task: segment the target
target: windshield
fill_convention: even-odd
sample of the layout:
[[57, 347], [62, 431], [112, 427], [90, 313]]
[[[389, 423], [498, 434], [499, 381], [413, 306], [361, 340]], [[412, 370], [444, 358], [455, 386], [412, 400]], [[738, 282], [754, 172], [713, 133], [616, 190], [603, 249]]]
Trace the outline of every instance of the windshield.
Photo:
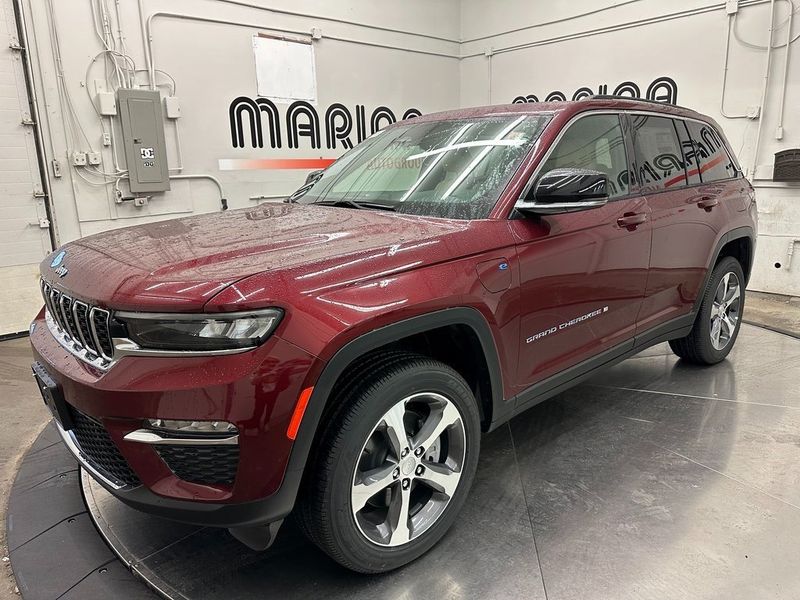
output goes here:
[[502, 190], [543, 129], [549, 117], [511, 115], [461, 120], [410, 123], [379, 132], [348, 152], [328, 168], [316, 182], [299, 190], [290, 199], [303, 204], [321, 203], [360, 208], [393, 210], [399, 213], [459, 219], [485, 219], [497, 201]]

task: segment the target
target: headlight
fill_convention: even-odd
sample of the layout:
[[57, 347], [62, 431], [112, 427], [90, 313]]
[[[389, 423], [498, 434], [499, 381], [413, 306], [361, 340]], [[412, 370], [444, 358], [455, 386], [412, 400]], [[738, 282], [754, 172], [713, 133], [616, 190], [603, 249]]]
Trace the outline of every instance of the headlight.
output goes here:
[[126, 325], [129, 338], [143, 348], [162, 350], [210, 351], [254, 347], [262, 343], [274, 331], [283, 315], [283, 310], [275, 308], [243, 313], [197, 314], [171, 314], [117, 313], [115, 317]]

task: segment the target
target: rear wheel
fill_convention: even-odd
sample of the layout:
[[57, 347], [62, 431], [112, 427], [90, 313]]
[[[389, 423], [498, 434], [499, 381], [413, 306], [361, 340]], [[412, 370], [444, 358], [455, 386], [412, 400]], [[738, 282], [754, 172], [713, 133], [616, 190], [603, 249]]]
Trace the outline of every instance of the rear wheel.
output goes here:
[[378, 369], [335, 401], [344, 403], [323, 435], [317, 461], [301, 502], [300, 512], [303, 528], [311, 540], [338, 562], [353, 570], [368, 573], [384, 572], [404, 565], [426, 552], [446, 533], [462, 506], [475, 473], [480, 441], [480, 421], [475, 399], [469, 387], [460, 375], [443, 363], [415, 355], [406, 355], [403, 359]]
[[707, 365], [718, 363], [728, 355], [734, 344], [740, 328], [744, 304], [744, 276], [741, 266], [737, 260], [731, 257], [726, 257], [719, 262], [713, 271], [692, 330], [686, 337], [669, 342], [672, 349], [678, 356], [690, 362]]

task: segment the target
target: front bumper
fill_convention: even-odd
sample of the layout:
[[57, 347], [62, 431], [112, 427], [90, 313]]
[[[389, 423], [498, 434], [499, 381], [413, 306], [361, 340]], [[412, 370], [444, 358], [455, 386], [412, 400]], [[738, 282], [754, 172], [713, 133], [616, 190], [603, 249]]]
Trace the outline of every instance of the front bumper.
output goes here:
[[[308, 382], [318, 359], [276, 336], [252, 351], [229, 356], [145, 357], [126, 356], [105, 373], [66, 351], [53, 337], [40, 313], [30, 329], [34, 356], [59, 385], [69, 408], [106, 432], [110, 443], [135, 475], [131, 477], [114, 476], [92, 459], [93, 448], [82, 449], [79, 432], [59, 430], [65, 443], [86, 470], [104, 487], [130, 506], [161, 516], [195, 524], [231, 527], [254, 525], [279, 520], [291, 511], [302, 472], [286, 471], [293, 443], [285, 434], [298, 397]], [[142, 428], [145, 419], [210, 420], [231, 422], [238, 428], [236, 473], [226, 482], [187, 481], [175, 474], [180, 471], [169, 465], [159, 446], [124, 439], [127, 434]]]

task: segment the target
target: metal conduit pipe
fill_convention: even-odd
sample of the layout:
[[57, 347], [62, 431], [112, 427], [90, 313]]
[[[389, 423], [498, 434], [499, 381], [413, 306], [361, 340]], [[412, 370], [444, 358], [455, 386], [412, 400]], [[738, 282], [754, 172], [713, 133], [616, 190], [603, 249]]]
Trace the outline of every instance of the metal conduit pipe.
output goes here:
[[43, 201], [45, 212], [48, 222], [48, 233], [52, 248], [58, 247], [55, 225], [52, 191], [45, 161], [45, 145], [42, 130], [42, 121], [38, 105], [34, 75], [31, 63], [29, 43], [25, 14], [21, 0], [14, 0], [15, 15], [22, 55], [22, 63], [33, 124], [33, 130], [37, 152], [36, 152], [42, 188], [44, 195]]
[[461, 40], [461, 43], [468, 43], [490, 39], [509, 34], [516, 33], [532, 29], [570, 21], [603, 12], [637, 2], [642, 0], [627, 0], [614, 4], [601, 7], [585, 12], [549, 21], [515, 28], [492, 34], [484, 35], [472, 38]]
[[[151, 89], [155, 89], [155, 61], [153, 50], [152, 23], [157, 18], [169, 18], [211, 23], [223, 24], [305, 36], [311, 36], [309, 31], [272, 27], [260, 24], [190, 14], [165, 11], [156, 11], [142, 21], [142, 34], [145, 47], [145, 53]], [[455, 59], [459, 59], [461, 55], [448, 53], [417, 49], [375, 42], [371, 42], [340, 36], [325, 35], [324, 39], [374, 47], [390, 49], [426, 55]], [[139, 0], [140, 15], [144, 15], [142, 10], [143, 0]]]
[[783, 124], [785, 105], [786, 90], [788, 78], [788, 69], [790, 53], [790, 48], [792, 40], [792, 32], [793, 16], [795, 8], [792, 0], [785, 0], [789, 5], [789, 10], [787, 38], [784, 60], [783, 78], [780, 98], [779, 109], [778, 124], [775, 135], [776, 139], [782, 139], [783, 135]]
[[[601, 34], [614, 32], [650, 24], [660, 23], [691, 16], [698, 15], [725, 9], [725, 3], [715, 4], [652, 17], [643, 18], [627, 22], [569, 34], [565, 34], [549, 38], [492, 49], [492, 54], [498, 54], [582, 38]], [[740, 7], [761, 5], [773, 0], [740, 0]], [[485, 51], [461, 55], [462, 59], [484, 56]]]
[[775, 0], [770, 0], [769, 35], [765, 64], [765, 70], [760, 105], [760, 112], [759, 119], [753, 151], [752, 164], [749, 174], [751, 179], [755, 179], [759, 147], [763, 126], [764, 119], [763, 114], [768, 91], [770, 69], [774, 26]]
[[725, 117], [731, 119], [737, 119], [748, 118], [748, 115], [744, 114], [729, 114], [725, 112], [725, 97], [730, 51], [730, 44], [731, 32], [733, 24], [733, 14], [729, 14], [728, 17], [727, 24], [723, 71], [722, 89], [720, 103], [720, 114]]
[[[294, 16], [343, 24], [381, 31], [407, 35], [458, 44], [460, 40], [435, 35], [364, 23], [338, 18], [274, 8], [256, 4], [242, 0], [218, 0], [219, 2], [266, 11], [276, 14]], [[637, 0], [628, 0], [631, 1], [639, 1]]]
[[216, 177], [209, 174], [177, 174], [175, 175], [169, 175], [169, 180], [194, 179], [207, 179], [213, 182], [217, 187], [219, 191], [221, 208], [224, 211], [228, 209], [227, 199], [221, 182]]

